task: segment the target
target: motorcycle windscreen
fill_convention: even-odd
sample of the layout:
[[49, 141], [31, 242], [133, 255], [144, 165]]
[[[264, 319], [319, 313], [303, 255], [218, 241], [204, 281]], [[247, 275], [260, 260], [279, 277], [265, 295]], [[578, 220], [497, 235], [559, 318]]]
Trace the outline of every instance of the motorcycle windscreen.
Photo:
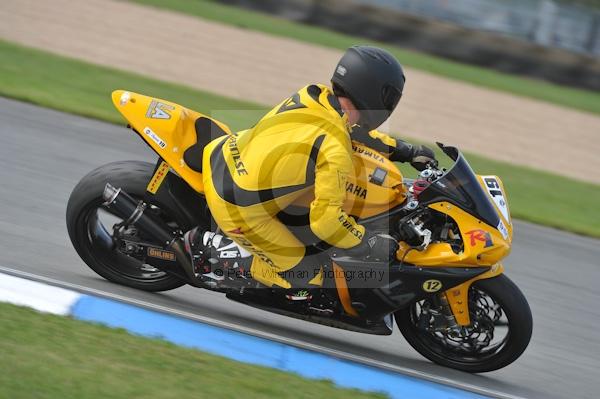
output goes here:
[[449, 201], [494, 228], [500, 224], [500, 218], [488, 195], [485, 192], [471, 167], [457, 148], [449, 147], [441, 147], [451, 159], [455, 160], [455, 164], [440, 178], [428, 187], [420, 194], [419, 199], [422, 203], [427, 204], [443, 201]]

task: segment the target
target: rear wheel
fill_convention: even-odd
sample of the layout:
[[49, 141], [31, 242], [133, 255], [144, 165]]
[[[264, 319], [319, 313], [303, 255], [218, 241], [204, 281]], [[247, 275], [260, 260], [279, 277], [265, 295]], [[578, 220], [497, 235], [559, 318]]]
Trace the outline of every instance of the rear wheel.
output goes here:
[[[78, 254], [87, 265], [98, 274], [110, 281], [123, 285], [147, 291], [165, 291], [180, 287], [186, 283], [182, 280], [146, 264], [138, 258], [130, 255], [136, 244], [116, 246], [113, 240], [113, 226], [122, 221], [103, 205], [102, 194], [106, 183], [122, 189], [136, 199], [142, 199], [154, 170], [154, 164], [138, 161], [123, 161], [108, 164], [95, 169], [83, 178], [74, 189], [69, 199], [66, 216], [68, 232], [72, 243]], [[180, 224], [169, 215], [169, 209], [163, 204], [150, 202], [145, 212], [151, 212], [175, 228]], [[119, 233], [120, 237], [132, 242], [139, 241], [153, 243], [153, 237], [146, 237], [132, 226]]]
[[502, 274], [496, 277], [475, 282], [469, 290], [469, 306], [471, 325], [466, 327], [450, 328], [439, 322], [440, 318], [435, 316], [435, 307], [430, 299], [421, 300], [395, 313], [395, 317], [400, 330], [407, 341], [422, 355], [434, 362], [452, 368], [475, 373], [492, 371], [506, 366], [516, 360], [528, 346], [532, 332], [532, 317], [528, 303], [519, 289], [509, 278]]

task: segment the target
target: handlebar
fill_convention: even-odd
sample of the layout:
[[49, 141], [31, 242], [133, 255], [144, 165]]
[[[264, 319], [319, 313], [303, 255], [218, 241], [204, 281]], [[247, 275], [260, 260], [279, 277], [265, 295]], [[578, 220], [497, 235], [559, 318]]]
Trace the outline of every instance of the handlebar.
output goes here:
[[419, 177], [419, 179], [428, 180], [426, 181], [432, 182], [436, 180], [442, 176], [446, 172], [442, 169], [438, 169], [437, 165], [432, 165], [432, 163], [430, 163], [427, 168], [420, 172]]

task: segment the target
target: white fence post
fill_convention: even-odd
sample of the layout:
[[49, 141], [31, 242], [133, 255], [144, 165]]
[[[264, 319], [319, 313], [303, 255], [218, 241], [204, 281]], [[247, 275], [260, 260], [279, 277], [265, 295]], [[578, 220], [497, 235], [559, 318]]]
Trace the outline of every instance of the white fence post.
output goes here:
[[543, 45], [552, 45], [554, 41], [553, 34], [557, 15], [558, 7], [552, 0], [543, 0], [540, 4], [538, 17], [535, 31], [533, 37], [536, 42]]

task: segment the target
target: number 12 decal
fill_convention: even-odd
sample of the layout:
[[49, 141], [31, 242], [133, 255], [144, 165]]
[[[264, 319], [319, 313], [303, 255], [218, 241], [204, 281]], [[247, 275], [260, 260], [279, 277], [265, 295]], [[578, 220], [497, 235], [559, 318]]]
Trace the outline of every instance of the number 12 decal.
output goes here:
[[442, 287], [442, 285], [441, 281], [433, 279], [424, 282], [422, 285], [423, 290], [430, 293], [439, 291]]

